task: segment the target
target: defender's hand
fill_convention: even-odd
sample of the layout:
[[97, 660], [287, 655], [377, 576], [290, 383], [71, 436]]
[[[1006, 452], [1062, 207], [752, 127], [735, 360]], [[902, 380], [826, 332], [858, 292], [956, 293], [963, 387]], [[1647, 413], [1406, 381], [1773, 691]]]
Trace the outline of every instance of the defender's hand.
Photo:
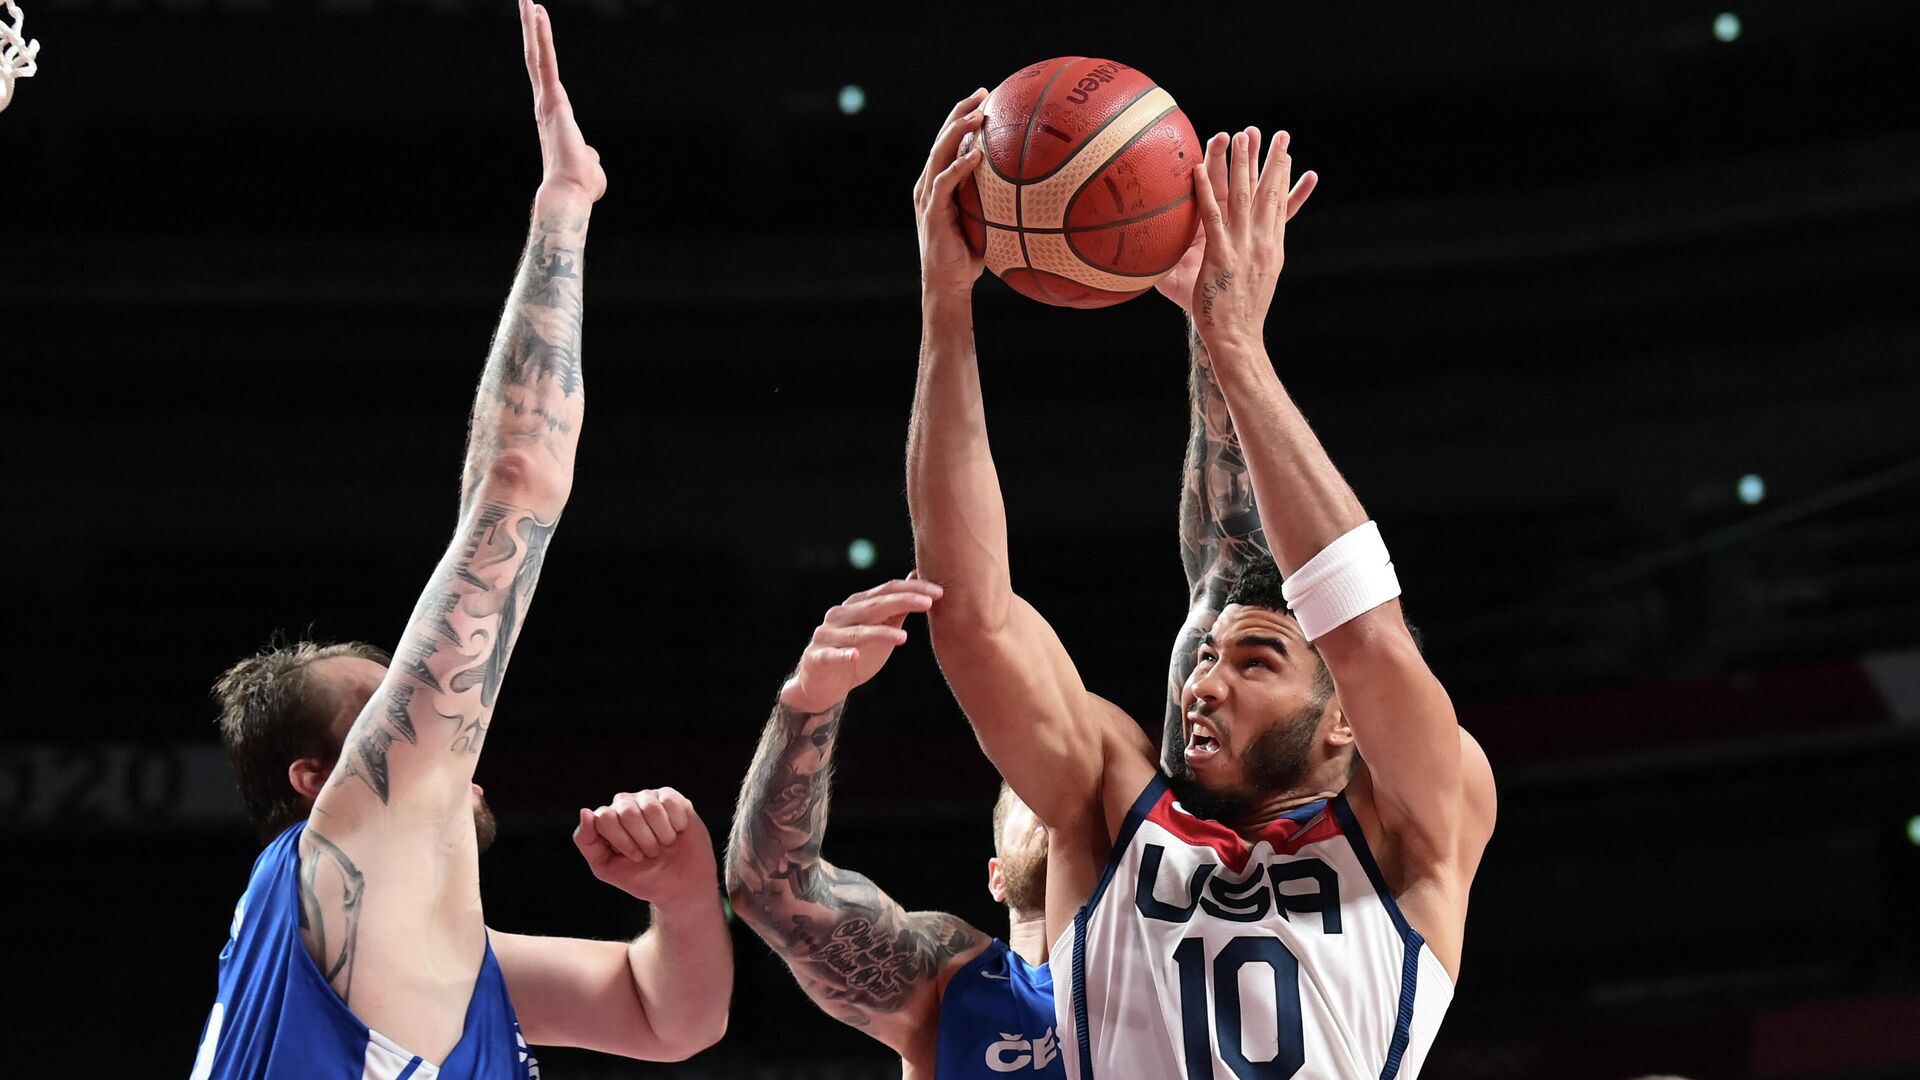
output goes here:
[[1261, 136], [1257, 128], [1249, 128], [1231, 138], [1232, 156], [1228, 159], [1229, 136], [1221, 132], [1208, 141], [1203, 165], [1195, 171], [1195, 193], [1201, 212], [1205, 246], [1191, 295], [1196, 327], [1211, 353], [1233, 348], [1257, 350], [1261, 347], [1265, 320], [1284, 261], [1285, 226], [1290, 214], [1310, 193], [1317, 177], [1309, 171], [1291, 191], [1290, 135], [1283, 131], [1274, 138], [1264, 169], [1255, 170]]
[[939, 585], [915, 578], [891, 581], [851, 597], [827, 611], [823, 622], [816, 630], [796, 670], [783, 687], [779, 698], [786, 706], [804, 714], [817, 714], [833, 707], [880, 670], [894, 649], [908, 638], [902, 626], [909, 614], [928, 611], [943, 592]]
[[978, 166], [984, 152], [978, 133], [984, 118], [983, 107], [988, 92], [981, 88], [955, 105], [940, 131], [913, 191], [920, 246], [923, 294], [943, 291], [967, 293], [985, 268], [984, 253], [974, 254], [966, 242], [954, 193], [960, 180]]
[[545, 7], [527, 0], [519, 0], [524, 56], [534, 94], [535, 112], [543, 158], [543, 190], [572, 189], [592, 203], [603, 195], [608, 184], [596, 151], [586, 143], [576, 121], [566, 92], [560, 82], [550, 20]]
[[642, 900], [664, 905], [714, 896], [718, 879], [716, 859], [708, 830], [686, 797], [670, 787], [616, 795], [610, 803], [592, 811], [581, 809], [573, 840], [599, 880]]
[[[1192, 297], [1206, 249], [1206, 231], [1203, 223], [1197, 223], [1192, 243], [1175, 267], [1156, 284], [1156, 290], [1173, 302], [1191, 317], [1193, 313]], [[1316, 186], [1318, 174], [1308, 171], [1294, 186], [1287, 199], [1286, 217], [1289, 222], [1300, 210]], [[1219, 175], [1217, 185], [1214, 176], [1203, 168], [1195, 168], [1195, 181], [1214, 184], [1213, 196], [1218, 203], [1227, 202], [1226, 175]]]

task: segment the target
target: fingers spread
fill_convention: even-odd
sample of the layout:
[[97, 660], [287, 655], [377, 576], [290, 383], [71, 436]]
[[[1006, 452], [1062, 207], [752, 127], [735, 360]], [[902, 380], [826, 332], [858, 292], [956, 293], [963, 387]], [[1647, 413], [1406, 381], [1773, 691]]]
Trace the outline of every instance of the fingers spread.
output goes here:
[[1202, 231], [1207, 244], [1212, 245], [1224, 240], [1225, 223], [1218, 195], [1211, 180], [1211, 163], [1214, 155], [1210, 145], [1208, 152], [1208, 160], [1194, 170], [1194, 193], [1200, 214]]
[[1294, 209], [1289, 199], [1291, 181], [1290, 134], [1282, 130], [1273, 138], [1259, 181], [1259, 198], [1263, 222], [1271, 224], [1284, 203], [1288, 208], [1285, 217], [1290, 217]]
[[1288, 197], [1286, 217], [1289, 221], [1300, 210], [1317, 186], [1317, 173], [1309, 170], [1295, 183], [1292, 191]]
[[1229, 212], [1236, 225], [1244, 221], [1251, 199], [1252, 179], [1256, 169], [1251, 147], [1257, 136], [1256, 129], [1248, 128], [1233, 136], [1229, 168]]
[[1229, 168], [1228, 155], [1230, 144], [1229, 136], [1224, 133], [1217, 133], [1207, 143], [1203, 160], [1206, 166], [1208, 183], [1216, 205], [1225, 206], [1228, 200], [1228, 190]]

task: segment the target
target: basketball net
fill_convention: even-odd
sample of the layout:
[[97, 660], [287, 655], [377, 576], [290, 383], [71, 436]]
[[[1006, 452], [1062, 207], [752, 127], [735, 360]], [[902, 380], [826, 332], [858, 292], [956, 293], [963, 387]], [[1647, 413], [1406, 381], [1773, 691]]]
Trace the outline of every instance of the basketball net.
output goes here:
[[40, 46], [38, 40], [27, 40], [23, 34], [24, 14], [13, 0], [0, 0], [0, 7], [4, 7], [7, 17], [0, 19], [0, 112], [11, 103], [14, 79], [33, 76], [37, 69], [36, 57]]

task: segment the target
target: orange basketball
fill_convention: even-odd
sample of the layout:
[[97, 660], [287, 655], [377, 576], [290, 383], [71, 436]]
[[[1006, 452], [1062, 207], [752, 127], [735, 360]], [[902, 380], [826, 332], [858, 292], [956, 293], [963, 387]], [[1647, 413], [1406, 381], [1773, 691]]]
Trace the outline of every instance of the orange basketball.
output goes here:
[[987, 267], [1016, 290], [1049, 304], [1090, 309], [1115, 304], [1146, 292], [1177, 263], [1191, 242], [1198, 224], [1190, 171], [1201, 160], [1201, 147], [1192, 126], [1169, 93], [1140, 72], [1116, 61], [1066, 56], [1031, 65], [1001, 82], [984, 104], [984, 161], [955, 191], [970, 245], [985, 253]]

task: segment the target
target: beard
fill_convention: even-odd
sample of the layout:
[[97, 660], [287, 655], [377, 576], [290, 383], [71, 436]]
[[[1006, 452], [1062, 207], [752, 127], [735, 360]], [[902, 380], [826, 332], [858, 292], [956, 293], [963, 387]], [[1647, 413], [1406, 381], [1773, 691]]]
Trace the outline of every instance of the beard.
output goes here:
[[477, 853], [484, 853], [491, 847], [497, 836], [497, 823], [495, 817], [483, 795], [475, 794], [473, 801], [473, 819], [475, 831]]
[[1321, 717], [1327, 707], [1322, 703], [1308, 706], [1254, 738], [1242, 756], [1244, 776], [1241, 786], [1216, 789], [1206, 787], [1188, 765], [1183, 753], [1176, 757], [1169, 772], [1169, 785], [1184, 809], [1199, 818], [1229, 822], [1248, 816], [1262, 800], [1298, 784], [1308, 771]]
[[1005, 889], [1005, 903], [1014, 912], [1036, 912], [1044, 910], [1046, 897], [1047, 848], [1044, 842], [1030, 846], [1018, 852], [999, 855], [999, 865]]

